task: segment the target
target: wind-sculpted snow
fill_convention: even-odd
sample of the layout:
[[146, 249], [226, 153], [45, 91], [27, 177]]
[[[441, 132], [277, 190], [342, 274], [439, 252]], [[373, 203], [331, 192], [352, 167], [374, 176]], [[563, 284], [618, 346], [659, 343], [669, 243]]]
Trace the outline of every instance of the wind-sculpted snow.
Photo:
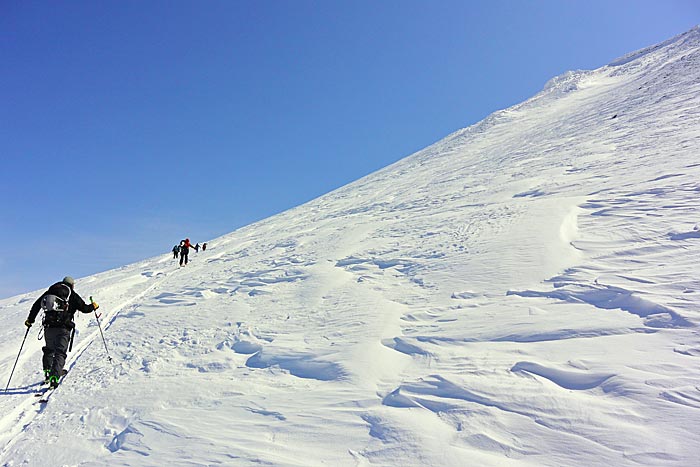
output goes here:
[[609, 374], [594, 374], [578, 371], [571, 371], [555, 369], [531, 362], [519, 362], [510, 369], [514, 372], [526, 372], [531, 374], [540, 376], [549, 380], [561, 387], [566, 389], [577, 390], [586, 390], [596, 388], [615, 375]]
[[700, 231], [696, 225], [692, 231], [684, 232], [673, 232], [669, 233], [669, 238], [672, 240], [681, 240], [696, 239], [700, 239]]
[[293, 375], [302, 378], [316, 379], [323, 381], [328, 381], [338, 379], [344, 375], [342, 369], [338, 364], [317, 359], [314, 355], [295, 354], [267, 356], [262, 349], [246, 361], [246, 366], [253, 368], [268, 368], [275, 366], [288, 371]]
[[[207, 251], [191, 252], [189, 265], [180, 269], [169, 254], [76, 281], [76, 292], [99, 301], [104, 343], [93, 314], [79, 316], [65, 381], [43, 406], [33, 396], [40, 383], [41, 341], [32, 327], [8, 391], [0, 394], [0, 464], [7, 467], [64, 465], [117, 466], [207, 465], [342, 466], [567, 466], [571, 465], [696, 466], [700, 440], [700, 280], [697, 276], [700, 252], [698, 195], [700, 191], [700, 29], [686, 34], [631, 55], [599, 70], [567, 73], [550, 81], [541, 93], [367, 177], [294, 209], [209, 241]], [[25, 331], [23, 323], [38, 291], [0, 301], [0, 373], [9, 376]]]
[[649, 301], [636, 295], [631, 291], [618, 287], [594, 284], [589, 286], [574, 284], [569, 286], [562, 286], [550, 292], [526, 291], [517, 292], [513, 291], [508, 293], [525, 297], [545, 297], [577, 303], [587, 303], [602, 309], [618, 309], [629, 312], [644, 318], [645, 325], [652, 327], [681, 327], [692, 326], [687, 320], [669, 308]]

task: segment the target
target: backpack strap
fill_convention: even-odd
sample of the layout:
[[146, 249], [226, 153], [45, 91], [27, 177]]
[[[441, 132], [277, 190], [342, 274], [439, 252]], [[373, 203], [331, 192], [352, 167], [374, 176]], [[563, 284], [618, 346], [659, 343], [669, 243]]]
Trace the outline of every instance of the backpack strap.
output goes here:
[[65, 284], [63, 284], [67, 289], [68, 287], [68, 294], [66, 298], [66, 302], [68, 306], [69, 305], [70, 297], [71, 297], [72, 289], [69, 285]]

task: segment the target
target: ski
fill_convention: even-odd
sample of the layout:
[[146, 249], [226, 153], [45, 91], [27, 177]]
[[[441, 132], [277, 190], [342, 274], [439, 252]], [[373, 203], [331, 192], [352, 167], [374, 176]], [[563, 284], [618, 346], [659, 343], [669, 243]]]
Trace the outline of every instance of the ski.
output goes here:
[[54, 392], [57, 388], [49, 388], [47, 391], [42, 394], [43, 396], [42, 398], [38, 400], [38, 403], [43, 404], [47, 403], [49, 398]]
[[41, 383], [45, 385], [45, 387], [43, 387], [33, 395], [38, 398], [43, 398], [52, 388], [45, 382], [46, 383]]
[[[36, 397], [42, 398], [37, 402], [42, 403], [47, 403], [48, 399], [53, 392], [58, 387], [52, 387], [48, 386], [48, 381], [44, 381], [41, 385], [46, 385], [46, 387], [42, 387], [38, 392], [33, 395]], [[66, 369], [62, 369], [60, 381], [62, 382], [64, 378], [68, 372]]]

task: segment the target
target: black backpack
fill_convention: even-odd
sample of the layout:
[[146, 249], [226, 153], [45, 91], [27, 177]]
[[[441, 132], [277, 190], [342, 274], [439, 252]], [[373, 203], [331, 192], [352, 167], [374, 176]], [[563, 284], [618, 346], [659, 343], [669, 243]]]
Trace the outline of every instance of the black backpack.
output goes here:
[[72, 290], [67, 284], [59, 283], [51, 287], [43, 297], [41, 301], [41, 307], [44, 313], [43, 325], [47, 327], [60, 327], [69, 325], [72, 319], [72, 315], [69, 311], [69, 301]]

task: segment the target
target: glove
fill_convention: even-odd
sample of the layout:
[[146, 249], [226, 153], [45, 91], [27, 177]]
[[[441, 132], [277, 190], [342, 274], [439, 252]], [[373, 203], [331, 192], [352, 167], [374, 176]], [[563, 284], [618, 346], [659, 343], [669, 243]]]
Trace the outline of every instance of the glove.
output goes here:
[[24, 323], [27, 328], [31, 328], [31, 327], [33, 323], [33, 321], [30, 321], [28, 318]]
[[98, 306], [97, 302], [92, 301], [94, 302], [91, 302], [92, 305], [94, 310], [97, 310], [99, 308], [99, 304]]

